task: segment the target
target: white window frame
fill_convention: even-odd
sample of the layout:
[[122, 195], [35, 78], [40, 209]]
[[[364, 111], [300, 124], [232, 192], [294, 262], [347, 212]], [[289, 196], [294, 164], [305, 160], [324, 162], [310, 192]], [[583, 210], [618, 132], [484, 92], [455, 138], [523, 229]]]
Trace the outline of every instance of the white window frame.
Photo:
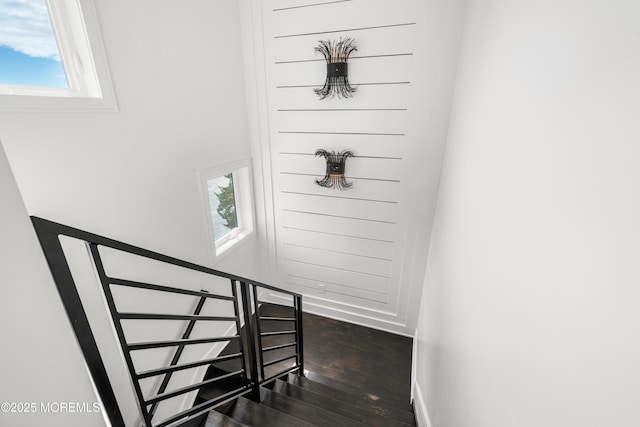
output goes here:
[[68, 89], [54, 88], [45, 88], [0, 84], [0, 112], [47, 112], [51, 111], [72, 112], [90, 111], [101, 112], [117, 112], [117, 105], [104, 50], [93, 0], [46, 0], [61, 59], [69, 85]]
[[[248, 241], [256, 234], [255, 229], [254, 198], [252, 184], [253, 180], [250, 158], [204, 170], [198, 172], [198, 177], [206, 229], [211, 257], [214, 264], [231, 253], [237, 248]], [[215, 239], [211, 214], [208, 189], [208, 181], [228, 174], [233, 172], [234, 194], [238, 223], [238, 227], [220, 239]]]

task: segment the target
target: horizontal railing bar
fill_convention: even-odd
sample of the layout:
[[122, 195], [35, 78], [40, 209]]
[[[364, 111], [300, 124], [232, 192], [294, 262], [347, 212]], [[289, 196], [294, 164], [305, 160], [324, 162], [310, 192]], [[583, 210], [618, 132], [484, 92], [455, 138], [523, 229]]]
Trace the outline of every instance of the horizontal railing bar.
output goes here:
[[296, 334], [296, 331], [294, 330], [290, 331], [284, 331], [270, 332], [266, 332], [259, 334], [262, 336], [274, 336], [281, 335]]
[[174, 340], [161, 341], [149, 342], [143, 343], [127, 344], [127, 348], [131, 351], [149, 349], [165, 347], [177, 346], [182, 345], [189, 345], [207, 343], [227, 341], [240, 338], [239, 334], [234, 336], [224, 337], [206, 338], [196, 339]]
[[57, 235], [63, 235], [102, 246], [144, 257], [158, 261], [201, 272], [233, 280], [254, 284], [263, 288], [294, 296], [301, 296], [300, 294], [282, 289], [245, 278], [213, 269], [176, 258], [165, 255], [102, 236], [75, 228], [54, 222], [37, 217], [32, 217], [32, 221], [39, 227]]
[[235, 354], [227, 355], [200, 361], [171, 366], [167, 368], [161, 368], [144, 371], [137, 374], [136, 377], [138, 379], [142, 379], [177, 371], [183, 370], [224, 361], [230, 360], [241, 357], [243, 353], [237, 353]]
[[291, 343], [279, 345], [268, 347], [262, 348], [262, 351], [265, 352], [281, 349], [289, 347], [292, 347], [297, 345], [297, 342], [292, 342], [294, 343]]
[[263, 384], [281, 376], [290, 372], [292, 372], [301, 368], [297, 365], [295, 365], [282, 371], [275, 374], [261, 381], [261, 384]]
[[284, 290], [280, 288], [266, 284], [258, 282], [252, 281], [245, 281], [248, 283], [257, 287], [259, 287], [280, 293], [283, 293], [292, 296], [296, 297], [299, 296], [301, 297], [302, 295], [292, 291]]
[[251, 391], [251, 385], [247, 385], [234, 390], [216, 398], [202, 403], [164, 420], [153, 427], [166, 427], [181, 419], [195, 415], [199, 415], [205, 412], [210, 408], [247, 393]]
[[187, 386], [158, 395], [151, 399], [145, 401], [145, 405], [150, 405], [154, 403], [162, 401], [203, 387], [203, 386], [227, 379], [244, 373], [244, 370], [239, 370], [222, 376], [203, 381], [199, 383], [194, 384]]
[[210, 321], [235, 321], [236, 317], [207, 316], [197, 315], [182, 315], [166, 314], [124, 313], [119, 313], [118, 317], [123, 320], [187, 320]]
[[292, 306], [281, 304], [269, 302], [263, 301], [258, 301], [259, 306], [264, 304], [269, 305], [286, 308], [293, 309], [296, 307]]
[[258, 319], [266, 321], [296, 321], [296, 319], [294, 318], [289, 318], [271, 317], [261, 317]]
[[194, 291], [183, 289], [160, 285], [146, 283], [117, 278], [113, 278], [109, 277], [108, 279], [111, 284], [128, 287], [158, 291], [164, 292], [181, 294], [223, 300], [232, 301], [235, 299], [231, 296], [226, 296], [213, 294], [205, 292]]
[[293, 355], [287, 356], [279, 359], [264, 363], [263, 364], [264, 367], [267, 367], [290, 359], [295, 358], [297, 357], [297, 353]]

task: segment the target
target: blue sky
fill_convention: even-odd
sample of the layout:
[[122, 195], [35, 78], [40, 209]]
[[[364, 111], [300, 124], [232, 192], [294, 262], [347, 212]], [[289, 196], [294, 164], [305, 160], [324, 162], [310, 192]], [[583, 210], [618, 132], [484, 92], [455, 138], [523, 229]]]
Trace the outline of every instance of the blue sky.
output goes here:
[[45, 58], [33, 57], [4, 46], [0, 46], [0, 84], [43, 87], [60, 88], [67, 88], [68, 86], [62, 63], [58, 60], [50, 58]]
[[41, 87], [68, 88], [68, 86], [45, 0], [0, 0], [0, 84], [32, 86]]

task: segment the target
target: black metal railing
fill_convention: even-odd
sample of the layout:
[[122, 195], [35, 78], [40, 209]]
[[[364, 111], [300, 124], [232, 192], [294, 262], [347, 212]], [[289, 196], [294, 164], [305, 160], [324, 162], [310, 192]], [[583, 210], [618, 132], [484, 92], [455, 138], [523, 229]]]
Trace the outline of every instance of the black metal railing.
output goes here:
[[[85, 242], [90, 254], [131, 381], [142, 421], [148, 427], [176, 426], [189, 422], [210, 410], [241, 395], [249, 394], [253, 400], [260, 400], [259, 386], [289, 372], [304, 373], [302, 317], [302, 299], [299, 294], [174, 258], [81, 230], [32, 216], [32, 221], [56, 285], [108, 417], [114, 427], [126, 425], [78, 290], [60, 237], [64, 236]], [[226, 279], [230, 288], [227, 294], [143, 282], [110, 275], [105, 267], [101, 248], [106, 248], [208, 275]], [[195, 298], [195, 308], [187, 314], [153, 313], [121, 310], [114, 294], [115, 289], [129, 289], [160, 294]], [[122, 321], [182, 321], [187, 323], [179, 339], [129, 342]], [[156, 420], [158, 405], [167, 400], [203, 389], [236, 378], [235, 387], [180, 412]], [[179, 371], [210, 366], [231, 360], [239, 360], [239, 368], [195, 383], [169, 389], [173, 374]], [[180, 363], [186, 347], [202, 344], [218, 345], [237, 341], [239, 351], [230, 354]], [[169, 365], [141, 371], [136, 368], [133, 353], [154, 349], [174, 349]], [[194, 329], [199, 322], [231, 324], [236, 328], [232, 335], [192, 337]], [[208, 301], [232, 303], [233, 316], [202, 315]], [[290, 305], [277, 305], [259, 299], [264, 291], [290, 300]], [[156, 378], [159, 384], [153, 393], [143, 392], [141, 380]], [[274, 338], [287, 342], [264, 343]], [[286, 325], [275, 329], [269, 324]]]
[[[304, 372], [303, 345], [301, 307], [302, 301], [299, 295], [293, 296], [292, 306], [277, 305], [258, 300], [260, 284], [252, 284], [253, 290], [254, 306], [259, 307], [268, 306], [273, 312], [275, 306], [275, 313], [266, 313], [260, 309], [256, 314], [255, 332], [257, 337], [257, 346], [260, 359], [260, 375], [263, 382], [267, 382], [279, 377], [288, 372], [291, 366], [282, 367], [285, 362], [294, 360], [294, 365], [299, 367], [300, 372]], [[287, 326], [283, 328], [278, 326], [271, 330], [265, 331], [262, 325], [274, 323]], [[282, 337], [285, 342], [277, 342], [270, 344], [265, 344], [265, 339]], [[275, 372], [266, 373], [265, 369], [269, 367], [277, 368]], [[267, 356], [275, 353], [274, 357]], [[293, 353], [287, 351], [293, 349]]]

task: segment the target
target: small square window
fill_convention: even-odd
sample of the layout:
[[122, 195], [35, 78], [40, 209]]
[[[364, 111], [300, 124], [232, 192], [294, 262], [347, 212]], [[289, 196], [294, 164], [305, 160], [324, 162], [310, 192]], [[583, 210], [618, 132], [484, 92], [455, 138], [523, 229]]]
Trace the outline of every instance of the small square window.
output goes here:
[[249, 159], [239, 162], [199, 172], [203, 196], [203, 205], [205, 209], [205, 215], [211, 252], [214, 262], [224, 254], [227, 254], [230, 249], [254, 234], [253, 208], [250, 165]]
[[238, 223], [237, 208], [235, 199], [234, 178], [234, 173], [229, 173], [225, 175], [207, 180], [208, 193], [213, 231], [214, 238], [216, 245], [220, 245], [224, 239], [228, 239], [236, 234], [238, 230]]

